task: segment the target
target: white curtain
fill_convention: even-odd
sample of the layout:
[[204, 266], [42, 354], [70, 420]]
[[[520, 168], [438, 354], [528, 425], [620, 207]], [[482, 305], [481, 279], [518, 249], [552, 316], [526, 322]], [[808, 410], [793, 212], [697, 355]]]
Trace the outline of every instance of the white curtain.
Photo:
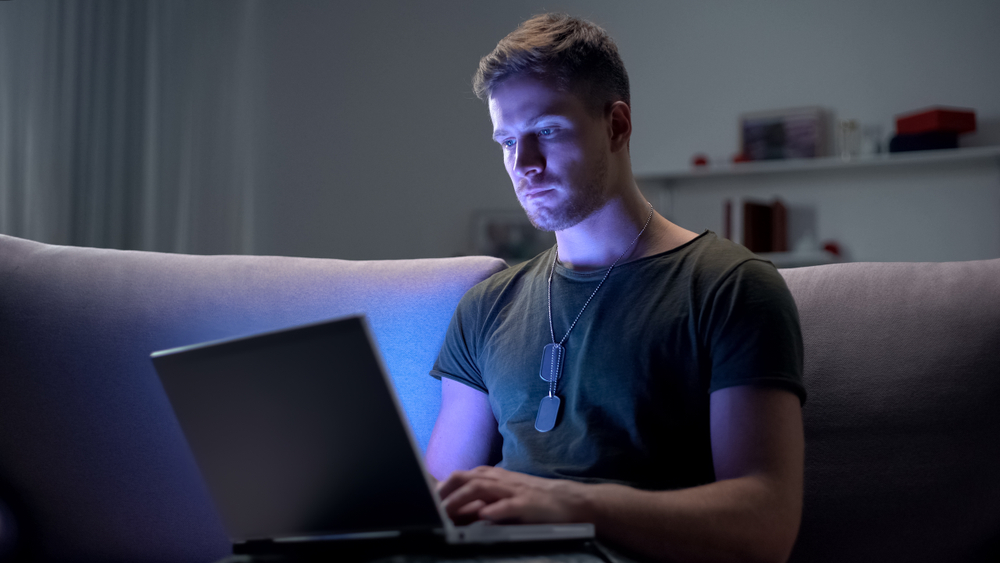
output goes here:
[[253, 253], [255, 119], [260, 108], [252, 27], [256, 2], [228, 1], [202, 2], [106, 0], [88, 1], [14, 0], [0, 2], [0, 233], [57, 244], [196, 253]]

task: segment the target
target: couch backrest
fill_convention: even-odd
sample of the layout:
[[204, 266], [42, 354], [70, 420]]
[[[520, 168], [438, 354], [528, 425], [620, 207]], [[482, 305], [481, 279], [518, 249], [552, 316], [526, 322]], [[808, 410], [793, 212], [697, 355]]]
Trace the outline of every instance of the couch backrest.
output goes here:
[[[363, 312], [367, 314], [421, 446], [425, 446], [439, 404], [438, 385], [427, 375], [457, 301], [468, 287], [505, 266], [499, 260], [486, 258], [369, 262], [268, 257], [189, 256], [49, 246], [0, 235], [0, 509], [6, 503], [8, 518], [0, 514], [0, 549], [4, 545], [3, 522], [16, 514], [22, 549], [35, 556], [63, 560], [149, 560], [210, 561], [227, 552], [228, 544], [147, 356], [150, 351]], [[944, 561], [1000, 560], [1000, 283], [1000, 260], [936, 264], [849, 264], [782, 270], [799, 308], [805, 342], [807, 401], [804, 411], [807, 444], [805, 510], [793, 561]]]
[[421, 447], [425, 447], [439, 406], [439, 383], [428, 375], [457, 302], [468, 288], [506, 266], [498, 259], [482, 257], [416, 260], [371, 261], [239, 256], [195, 256], [51, 246], [0, 235], [0, 497], [18, 518], [21, 554], [63, 560], [139, 561], [146, 560], [211, 561], [227, 553], [230, 548], [148, 356], [152, 351], [215, 339], [237, 336], [357, 313], [366, 313]]
[[860, 263], [782, 270], [799, 309], [805, 345], [805, 383], [809, 397], [804, 409], [806, 441], [806, 486], [803, 523], [791, 561], [823, 562], [886, 561], [1000, 561], [1000, 260], [947, 263]]

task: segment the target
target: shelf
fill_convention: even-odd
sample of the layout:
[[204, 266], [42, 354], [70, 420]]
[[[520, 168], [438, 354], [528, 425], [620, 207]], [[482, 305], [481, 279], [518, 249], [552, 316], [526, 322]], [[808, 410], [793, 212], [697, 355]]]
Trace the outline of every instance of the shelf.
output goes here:
[[637, 179], [641, 181], [669, 181], [707, 178], [734, 177], [748, 175], [841, 170], [876, 167], [905, 166], [972, 161], [995, 161], [1000, 164], [1000, 146], [977, 147], [896, 153], [885, 153], [845, 160], [840, 157], [826, 157], [810, 159], [800, 159], [778, 160], [737, 163], [722, 166], [697, 168], [642, 175]]

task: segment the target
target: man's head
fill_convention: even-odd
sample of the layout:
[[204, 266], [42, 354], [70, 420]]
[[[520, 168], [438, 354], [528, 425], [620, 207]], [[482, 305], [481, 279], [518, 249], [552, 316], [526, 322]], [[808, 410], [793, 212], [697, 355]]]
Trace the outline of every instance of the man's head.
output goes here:
[[511, 77], [525, 75], [551, 78], [562, 91], [572, 91], [582, 99], [592, 111], [603, 112], [612, 102], [621, 101], [630, 106], [629, 79], [624, 65], [613, 40], [603, 29], [589, 22], [563, 14], [542, 14], [529, 19], [499, 42], [494, 51], [482, 58], [473, 81], [474, 91], [480, 99], [486, 101], [497, 86]]
[[505, 167], [512, 181], [518, 199], [533, 224], [541, 230], [561, 231], [574, 227], [604, 207], [632, 184], [628, 148], [631, 126], [627, 75], [614, 44], [604, 31], [588, 22], [562, 15], [542, 15], [527, 21], [500, 42], [495, 51], [482, 59], [474, 84], [478, 95], [488, 102], [494, 127], [494, 140], [502, 146]]

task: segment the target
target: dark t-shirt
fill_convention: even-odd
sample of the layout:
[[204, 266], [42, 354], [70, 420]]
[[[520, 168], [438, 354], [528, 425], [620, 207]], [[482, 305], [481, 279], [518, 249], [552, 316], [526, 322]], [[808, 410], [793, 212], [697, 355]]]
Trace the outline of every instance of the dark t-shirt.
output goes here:
[[[450, 378], [487, 393], [503, 442], [501, 467], [538, 476], [593, 482], [616, 482], [646, 489], [672, 489], [714, 482], [709, 430], [709, 393], [730, 386], [752, 384], [785, 389], [806, 400], [802, 379], [803, 351], [797, 309], [784, 281], [773, 265], [743, 248], [708, 231], [676, 249], [616, 266], [565, 341], [565, 366], [556, 390], [563, 406], [555, 428], [543, 434], [533, 427], [541, 398], [548, 394], [548, 383], [539, 376], [543, 347], [551, 342], [547, 308], [547, 283], [554, 247], [525, 263], [496, 274], [468, 291], [460, 302], [431, 375]], [[552, 313], [556, 341], [561, 339], [607, 270], [576, 272], [557, 264], [552, 281]]]

